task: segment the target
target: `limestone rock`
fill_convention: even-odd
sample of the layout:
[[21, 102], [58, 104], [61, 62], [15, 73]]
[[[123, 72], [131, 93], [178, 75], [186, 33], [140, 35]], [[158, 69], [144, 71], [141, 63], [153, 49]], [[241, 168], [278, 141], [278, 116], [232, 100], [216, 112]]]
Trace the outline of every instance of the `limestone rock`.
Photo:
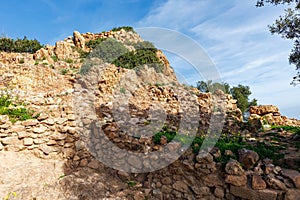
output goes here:
[[40, 126], [33, 129], [33, 132], [39, 134], [44, 133], [47, 129], [48, 128], [42, 125], [40, 125]]
[[73, 38], [75, 46], [81, 48], [81, 49], [85, 49], [85, 39], [78, 31], [74, 31], [73, 34]]
[[21, 143], [21, 141], [16, 137], [7, 137], [2, 139], [2, 143], [5, 145], [20, 145]]
[[72, 55], [72, 48], [70, 44], [64, 41], [60, 41], [56, 42], [54, 50], [55, 53], [58, 58], [59, 59], [64, 60], [68, 58]]
[[238, 187], [231, 185], [230, 189], [230, 193], [237, 197], [244, 198], [242, 199], [255, 200], [276, 200], [277, 198], [277, 194], [275, 191], [264, 189], [266, 190], [254, 190], [244, 187]]
[[257, 175], [253, 175], [252, 180], [252, 187], [255, 191], [256, 190], [266, 189], [266, 185], [267, 186], [265, 181], [263, 180], [261, 176]]
[[278, 107], [277, 107], [273, 105], [263, 105], [259, 106], [251, 106], [249, 110], [250, 114], [256, 114], [261, 116], [262, 115], [268, 114], [271, 113], [278, 113], [279, 111]]
[[33, 139], [31, 138], [24, 138], [23, 144], [25, 145], [23, 146], [29, 146], [33, 144]]
[[189, 191], [189, 189], [187, 185], [187, 184], [182, 181], [177, 181], [173, 184], [172, 188], [173, 186], [173, 190], [174, 189], [181, 192], [185, 193]]
[[284, 200], [299, 200], [300, 198], [300, 190], [295, 189], [291, 189], [287, 191], [285, 195]]
[[240, 163], [235, 160], [233, 160], [231, 159], [226, 165], [225, 170], [227, 174], [232, 175], [241, 175], [245, 174], [245, 173], [240, 164]]
[[4, 124], [9, 121], [9, 117], [6, 115], [0, 115], [0, 125]]
[[294, 183], [296, 187], [296, 188], [300, 189], [300, 173], [298, 171], [289, 169], [283, 169], [282, 171], [282, 175], [285, 177], [290, 178]]
[[239, 156], [239, 162], [240, 162], [244, 165], [246, 169], [252, 168], [257, 162], [259, 159], [259, 158], [258, 154], [254, 151], [243, 148], [244, 149], [240, 149], [238, 150]]
[[38, 120], [34, 119], [28, 119], [30, 120], [23, 121], [22, 124], [24, 126], [34, 126], [38, 124]]
[[208, 175], [203, 178], [204, 184], [210, 187], [221, 186], [225, 183], [224, 182], [222, 178], [217, 174], [212, 174]]
[[226, 175], [225, 180], [225, 182], [235, 186], [245, 186], [247, 182], [247, 176], [245, 175]]

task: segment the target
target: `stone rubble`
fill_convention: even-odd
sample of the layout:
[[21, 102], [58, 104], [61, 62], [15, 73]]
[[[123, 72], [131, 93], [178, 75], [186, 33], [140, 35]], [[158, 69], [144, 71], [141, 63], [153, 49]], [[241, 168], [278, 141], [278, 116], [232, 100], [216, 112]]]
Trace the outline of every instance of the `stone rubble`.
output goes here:
[[[224, 166], [214, 160], [220, 156], [217, 149], [213, 149], [211, 153], [203, 152], [197, 155], [178, 141], [169, 142], [163, 137], [158, 145], [152, 141], [153, 130], [166, 124], [174, 130], [180, 129], [185, 136], [190, 134], [203, 135], [215, 121], [224, 123], [224, 129], [237, 133], [240, 129], [238, 125], [243, 119], [241, 111], [237, 108], [236, 101], [229, 95], [219, 91], [215, 94], [201, 92], [178, 83], [174, 72], [165, 56], [160, 52], [156, 53], [165, 64], [162, 74], [145, 65], [140, 72], [133, 70], [123, 69], [107, 63], [100, 63], [85, 76], [74, 73], [61, 74], [59, 70], [72, 68], [79, 69], [82, 64], [77, 48], [87, 51], [86, 42], [98, 38], [114, 38], [129, 45], [142, 40], [136, 33], [121, 30], [96, 34], [88, 33], [82, 34], [76, 31], [73, 35], [62, 41], [57, 42], [54, 47], [48, 45], [34, 54], [0, 53], [0, 89], [7, 89], [39, 114], [38, 118], [12, 123], [6, 115], [0, 115], [0, 156], [0, 178], [0, 199], [12, 191], [17, 191], [18, 198], [25, 199], [231, 199], [282, 199], [287, 200], [299, 198], [300, 173], [295, 170], [282, 168], [265, 159], [259, 158], [257, 153], [248, 149], [240, 149], [237, 160], [232, 159]], [[299, 121], [280, 116], [278, 108], [274, 106], [251, 107], [249, 121], [257, 119], [280, 125], [299, 125]], [[227, 150], [225, 155], [233, 155], [233, 151]], [[118, 170], [107, 167], [107, 164], [123, 170]], [[73, 63], [66, 62], [67, 59], [73, 59]], [[24, 64], [19, 63], [21, 59], [25, 60]], [[15, 174], [7, 173], [12, 169]], [[103, 164], [99, 160], [109, 162]], [[152, 173], [150, 169], [158, 169]], [[56, 56], [60, 61], [55, 61]], [[20, 174], [20, 178], [15, 176]]]

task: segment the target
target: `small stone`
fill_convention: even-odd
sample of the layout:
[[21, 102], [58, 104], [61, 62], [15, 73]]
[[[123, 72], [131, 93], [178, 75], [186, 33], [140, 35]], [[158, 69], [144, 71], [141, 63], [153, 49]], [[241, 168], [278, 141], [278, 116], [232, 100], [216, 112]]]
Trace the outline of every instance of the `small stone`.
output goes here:
[[46, 144], [49, 146], [53, 146], [57, 144], [58, 143], [54, 140], [49, 140]]
[[240, 164], [238, 161], [231, 159], [230, 160], [226, 165], [225, 170], [227, 174], [232, 175], [243, 175], [245, 173]]
[[267, 185], [266, 186], [266, 182], [262, 179], [262, 177], [258, 175], [253, 175], [252, 180], [252, 187], [254, 190], [258, 190], [265, 189]]
[[99, 162], [96, 160], [92, 160], [92, 161], [88, 163], [88, 167], [96, 170], [96, 168], [97, 170], [99, 166]]
[[166, 145], [167, 143], [167, 137], [163, 136], [160, 138], [160, 144], [162, 145]]
[[45, 154], [47, 155], [51, 153], [52, 152], [52, 148], [46, 145], [47, 144], [42, 144], [39, 149]]
[[44, 113], [41, 113], [39, 117], [37, 119], [40, 121], [44, 120], [48, 118], [48, 115]]
[[0, 143], [0, 152], [3, 148], [3, 146], [1, 142]]
[[298, 171], [289, 169], [283, 169], [282, 171], [282, 175], [285, 177], [290, 178], [294, 183], [296, 187], [296, 188], [300, 189], [300, 173]]
[[51, 126], [55, 124], [55, 120], [51, 118], [49, 119], [47, 119], [41, 122], [43, 123]]
[[247, 182], [247, 176], [245, 175], [227, 175], [225, 179], [225, 182], [235, 186], [245, 186]]
[[23, 121], [22, 124], [24, 126], [34, 126], [38, 124], [38, 120], [34, 119], [28, 119], [30, 120]]
[[68, 127], [67, 130], [68, 133], [72, 135], [74, 135], [76, 132], [76, 128], [70, 127]]
[[200, 163], [204, 164], [208, 164], [213, 162], [213, 156], [209, 153], [199, 153], [196, 157], [197, 162]]
[[36, 140], [35, 138], [33, 142], [35, 143], [33, 144], [41, 144], [45, 142], [45, 140], [38, 138]]
[[172, 142], [168, 143], [168, 145], [166, 146], [169, 151], [173, 153], [179, 152], [178, 151], [181, 147], [181, 143], [179, 142], [170, 141]]
[[274, 171], [275, 167], [273, 164], [266, 164], [265, 167], [265, 174], [270, 174]]
[[20, 140], [16, 137], [7, 137], [2, 139], [2, 143], [5, 145], [20, 145], [21, 144]]
[[223, 198], [224, 196], [224, 189], [220, 187], [216, 187], [214, 191], [214, 195], [219, 198]]
[[177, 190], [177, 191], [185, 193], [189, 191], [188, 186], [182, 181], [177, 181], [173, 184], [172, 188], [173, 186], [173, 189]]
[[22, 131], [26, 131], [25, 127], [22, 125], [16, 125], [16, 124], [12, 126], [11, 127], [9, 130], [10, 133], [17, 133]]
[[240, 149], [238, 150], [239, 156], [239, 162], [243, 164], [243, 167], [244, 165], [246, 169], [249, 169], [253, 167], [259, 159], [259, 158], [258, 154], [254, 151], [243, 148], [244, 149]]
[[31, 138], [24, 138], [23, 144], [25, 145], [23, 146], [31, 146], [33, 143], [33, 139]]
[[25, 131], [22, 131], [17, 133], [18, 134], [18, 138], [21, 139], [26, 138], [24, 137], [28, 137], [31, 135], [29, 133]]
[[170, 177], [166, 177], [161, 180], [162, 184], [166, 185], [170, 185], [172, 183], [172, 179]]
[[47, 129], [48, 128], [42, 125], [39, 126], [41, 127], [37, 127], [33, 129], [33, 132], [39, 134], [44, 133]]
[[86, 159], [82, 159], [80, 162], [79, 166], [84, 167], [88, 165], [88, 160]]
[[74, 144], [72, 143], [65, 143], [64, 146], [65, 148], [69, 148], [74, 146]]
[[234, 156], [234, 153], [230, 150], [225, 150], [224, 155], [229, 156]]
[[286, 192], [284, 200], [299, 200], [300, 198], [299, 199], [300, 195], [300, 190], [294, 189], [288, 189], [290, 190], [286, 190], [288, 191]]
[[53, 140], [59, 141], [60, 140], [65, 140], [67, 136], [67, 134], [55, 133], [53, 134], [49, 137], [49, 138]]
[[217, 174], [210, 174], [206, 176], [203, 179], [205, 185], [211, 187], [222, 186], [224, 183], [223, 179]]
[[170, 186], [163, 185], [161, 188], [162, 193], [166, 194], [170, 194], [172, 192], [172, 188], [168, 187]]
[[128, 159], [128, 163], [132, 166], [138, 169], [141, 169], [142, 167], [142, 163], [140, 159], [139, 158], [139, 157], [134, 156], [130, 156]]
[[5, 115], [0, 115], [0, 125], [2, 125], [9, 121], [9, 116]]
[[262, 190], [252, 190], [251, 188], [243, 187], [238, 187], [231, 185], [230, 188], [230, 193], [237, 197], [239, 197], [243, 199], [256, 200], [260, 199], [261, 200], [276, 200], [277, 198], [277, 192], [275, 191], [266, 189]]
[[66, 118], [58, 118], [56, 121], [56, 123], [60, 125], [63, 124], [69, 120]]
[[73, 114], [69, 114], [68, 116], [68, 120], [71, 121], [75, 121], [76, 120], [76, 116]]

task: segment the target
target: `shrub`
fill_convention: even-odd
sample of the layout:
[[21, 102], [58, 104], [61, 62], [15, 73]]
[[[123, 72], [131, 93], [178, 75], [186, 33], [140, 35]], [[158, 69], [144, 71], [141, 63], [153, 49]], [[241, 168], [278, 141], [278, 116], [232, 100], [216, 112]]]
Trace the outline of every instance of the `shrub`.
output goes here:
[[143, 41], [141, 42], [133, 43], [130, 45], [134, 46], [135, 49], [153, 49], [157, 50], [153, 44], [151, 42], [147, 41]]
[[24, 58], [23, 58], [19, 60], [19, 64], [24, 64], [25, 62]]
[[90, 57], [96, 57], [102, 59], [104, 62], [111, 63], [116, 59], [121, 56], [127, 53], [128, 51], [124, 45], [120, 42], [117, 41], [113, 39], [108, 39], [104, 41], [103, 41], [97, 46], [96, 46], [90, 54]]
[[19, 39], [19, 38], [15, 40], [10, 38], [0, 38], [0, 51], [11, 52], [16, 52], [21, 53], [25, 52], [30, 53], [35, 53], [35, 52], [43, 47], [44, 46], [40, 44], [40, 42], [35, 39], [33, 40], [28, 40], [26, 36], [22, 39]]
[[154, 67], [157, 72], [161, 72], [162, 68], [162, 63], [156, 55], [156, 50], [152, 49], [137, 49], [136, 51], [132, 51], [122, 55], [113, 61], [112, 63], [119, 67], [127, 68], [128, 69], [135, 69], [133, 68], [139, 67], [146, 64], [150, 64], [151, 67]]
[[55, 55], [51, 56], [51, 57], [55, 63], [56, 62], [58, 61], [58, 57]]
[[10, 121], [14, 122], [19, 121], [23, 121], [29, 119], [37, 118], [38, 116], [39, 115], [34, 115], [34, 111], [28, 109], [24, 107], [23, 107], [22, 103], [13, 103], [13, 100], [10, 95], [1, 93], [0, 96], [0, 115], [8, 115], [10, 119]]
[[128, 32], [131, 32], [129, 31], [134, 32], [135, 32], [133, 28], [134, 27], [127, 26], [123, 26], [121, 27], [116, 27], [111, 30], [112, 31], [121, 31], [119, 30], [123, 29]]
[[70, 64], [74, 62], [71, 58], [66, 59], [64, 60], [65, 62]]
[[93, 49], [99, 45], [104, 41], [108, 39], [106, 38], [96, 38], [98, 39], [90, 40], [86, 43], [86, 46], [90, 48], [91, 49]]

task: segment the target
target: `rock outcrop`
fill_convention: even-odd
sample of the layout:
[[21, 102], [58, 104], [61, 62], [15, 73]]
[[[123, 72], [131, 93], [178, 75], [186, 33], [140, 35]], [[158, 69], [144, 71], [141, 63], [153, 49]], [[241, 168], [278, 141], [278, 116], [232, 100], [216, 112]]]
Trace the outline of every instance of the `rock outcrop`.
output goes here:
[[[176, 76], [167, 59], [161, 51], [157, 51], [157, 56], [164, 64], [162, 73], [158, 73], [150, 66], [146, 65], [138, 70], [125, 69], [97, 59], [87, 58], [84, 62], [93, 65], [86, 75], [78, 73], [83, 63], [78, 49], [88, 52], [86, 44], [89, 40], [100, 38], [113, 38], [127, 45], [127, 49], [134, 49], [132, 44], [143, 40], [135, 33], [122, 30], [95, 34], [91, 33], [81, 34], [77, 31], [71, 36], [53, 46], [48, 45], [34, 54], [0, 53], [0, 89], [16, 97], [39, 115], [36, 118], [13, 123], [7, 115], [0, 115], [0, 184], [0, 198], [7, 196], [25, 199], [283, 199], [287, 200], [299, 198], [300, 175], [296, 170], [280, 168], [273, 160], [262, 158], [254, 151], [246, 148], [237, 150], [238, 156], [228, 148], [222, 156], [219, 148], [212, 148], [210, 152], [201, 151], [198, 155], [187, 147], [192, 131], [198, 136], [204, 136], [213, 123], [225, 124], [223, 133], [236, 134], [242, 130], [240, 126], [243, 122], [242, 114], [231, 95], [218, 91], [214, 94], [200, 92], [196, 89], [178, 83]], [[280, 124], [299, 123], [280, 116], [278, 108], [274, 106], [251, 107], [251, 118]], [[158, 142], [154, 143], [152, 131], [159, 132], [164, 125], [182, 134], [182, 138], [172, 142], [165, 136], [161, 137]], [[224, 155], [232, 158], [226, 163], [218, 161]], [[250, 131], [244, 130], [245, 135], [251, 135]], [[272, 114], [272, 120], [266, 117]], [[105, 160], [110, 164], [99, 162]]]

